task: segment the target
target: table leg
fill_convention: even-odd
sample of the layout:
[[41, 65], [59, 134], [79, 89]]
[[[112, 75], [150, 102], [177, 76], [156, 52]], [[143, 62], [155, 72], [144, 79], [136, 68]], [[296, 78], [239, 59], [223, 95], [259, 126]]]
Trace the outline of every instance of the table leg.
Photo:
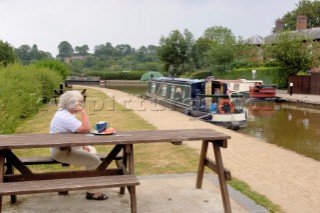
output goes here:
[[[4, 172], [5, 163], [5, 159], [4, 155], [0, 155], [0, 182], [2, 183], [4, 180], [4, 176], [5, 170]], [[2, 210], [2, 196], [0, 196], [0, 213]]]
[[[134, 162], [134, 156], [133, 145], [131, 144], [127, 144], [125, 148], [125, 152], [128, 158], [128, 170], [129, 174], [131, 174], [135, 175]], [[131, 195], [131, 213], [137, 213], [137, 206], [136, 191], [136, 187], [134, 186], [129, 186], [128, 188], [129, 192]]]
[[202, 187], [202, 183], [204, 174], [205, 164], [207, 153], [208, 145], [208, 141], [203, 141], [202, 144], [199, 160], [198, 170], [197, 175], [196, 186], [197, 188], [201, 188]]
[[[125, 146], [122, 151], [122, 160], [121, 160], [124, 167], [127, 168], [127, 155], [125, 151]], [[123, 195], [125, 194], [125, 187], [120, 187], [120, 194]], [[124, 173], [126, 172], [125, 170]]]
[[225, 213], [231, 213], [231, 207], [228, 192], [225, 174], [224, 172], [222, 159], [220, 149], [220, 147], [218, 143], [213, 143], [213, 146], [216, 164], [217, 168], [217, 172], [219, 181], [220, 189]]
[[128, 144], [128, 146], [127, 144], [125, 149], [126, 149], [125, 153], [126, 152], [128, 157], [128, 161], [129, 165], [128, 166], [129, 174], [133, 174], [133, 175], [135, 174], [134, 163], [134, 157], [133, 146], [132, 144]]
[[[12, 175], [13, 173], [14, 175], [14, 170], [13, 166], [10, 162], [6, 162], [6, 165], [7, 169], [5, 173], [8, 174]], [[14, 205], [17, 201], [17, 196], [15, 195], [11, 195], [10, 197], [12, 205], [13, 203]]]

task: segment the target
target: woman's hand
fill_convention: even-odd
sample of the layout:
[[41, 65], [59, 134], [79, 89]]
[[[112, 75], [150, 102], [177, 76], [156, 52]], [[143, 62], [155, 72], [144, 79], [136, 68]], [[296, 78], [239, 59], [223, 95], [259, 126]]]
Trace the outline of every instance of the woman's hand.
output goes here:
[[83, 149], [86, 151], [90, 152], [90, 148], [87, 146], [83, 146]]
[[83, 110], [85, 108], [81, 105], [77, 105], [75, 109], [74, 108], [75, 112], [79, 112]]

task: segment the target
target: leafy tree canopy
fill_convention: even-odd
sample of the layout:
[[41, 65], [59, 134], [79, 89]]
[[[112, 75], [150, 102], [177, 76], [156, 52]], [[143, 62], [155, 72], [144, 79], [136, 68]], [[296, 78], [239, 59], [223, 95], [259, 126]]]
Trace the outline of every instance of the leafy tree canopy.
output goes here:
[[267, 51], [269, 51], [273, 57], [277, 62], [284, 70], [286, 72], [287, 76], [291, 74], [297, 74], [299, 71], [306, 72], [312, 68], [319, 66], [320, 58], [319, 43], [313, 42], [312, 38], [308, 38], [300, 34], [291, 33], [289, 32], [285, 32], [276, 37], [276, 44], [268, 46]]
[[59, 55], [58, 53], [57, 58], [62, 59], [60, 60], [65, 60], [63, 59], [68, 58], [72, 57], [74, 50], [72, 46], [69, 42], [65, 41], [63, 41], [58, 45]]
[[225, 27], [219, 26], [212, 26], [214, 27], [207, 28], [204, 33], [202, 37], [197, 40], [197, 47], [199, 51], [202, 56], [203, 63], [210, 67], [215, 71], [223, 71], [230, 67], [230, 65], [235, 58], [236, 54], [235, 49], [236, 39], [234, 35], [231, 30]]
[[20, 59], [22, 63], [22, 64], [26, 65], [36, 61], [38, 61], [46, 59], [52, 59], [52, 57], [51, 53], [38, 50], [38, 48], [36, 44], [35, 44], [31, 47], [28, 45], [21, 45], [19, 48], [15, 49], [15, 52]]
[[88, 53], [89, 49], [88, 45], [85, 45], [81, 46], [77, 46], [76, 45], [75, 50], [79, 56], [86, 56], [90, 53]]
[[287, 30], [292, 31], [296, 29], [296, 19], [299, 15], [303, 15], [307, 17], [307, 28], [311, 28], [318, 27], [320, 26], [320, 15], [319, 10], [320, 12], [320, 1], [303, 0], [299, 0], [301, 1], [297, 5], [296, 3], [296, 7], [297, 8], [292, 11], [285, 14], [282, 18], [283, 22], [285, 23], [284, 30]]
[[5, 66], [5, 68], [8, 64], [13, 63], [16, 61], [16, 56], [14, 50], [14, 48], [8, 43], [1, 40], [0, 41], [0, 66]]
[[166, 39], [163, 35], [160, 40], [160, 46], [158, 50], [158, 53], [161, 61], [163, 61], [165, 65], [165, 70], [169, 70], [171, 73], [169, 74], [174, 74], [178, 75], [184, 72], [192, 70], [194, 66], [193, 59], [193, 48], [194, 44], [193, 35], [186, 29], [183, 34], [177, 30], [173, 30]]

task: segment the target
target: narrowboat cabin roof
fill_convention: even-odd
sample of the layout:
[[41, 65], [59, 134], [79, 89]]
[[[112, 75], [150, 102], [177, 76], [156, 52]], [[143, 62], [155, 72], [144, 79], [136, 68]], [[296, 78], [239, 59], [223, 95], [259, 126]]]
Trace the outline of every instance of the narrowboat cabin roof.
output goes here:
[[194, 79], [180, 78], [176, 78], [162, 77], [158, 77], [160, 78], [155, 78], [151, 81], [164, 82], [172, 83], [183, 84], [188, 84], [201, 83], [206, 81], [203, 79]]

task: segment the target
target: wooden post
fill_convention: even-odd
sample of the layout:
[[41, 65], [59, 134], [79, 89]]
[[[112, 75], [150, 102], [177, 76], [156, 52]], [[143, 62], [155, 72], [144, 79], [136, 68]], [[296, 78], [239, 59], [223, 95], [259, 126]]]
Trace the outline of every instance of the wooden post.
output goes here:
[[204, 177], [205, 162], [207, 154], [208, 143], [209, 142], [204, 140], [203, 142], [202, 140], [202, 145], [199, 159], [198, 172], [197, 174], [196, 187], [200, 189], [202, 187], [203, 175]]
[[216, 164], [217, 168], [217, 172], [219, 181], [220, 189], [225, 213], [230, 213], [232, 212], [229, 198], [227, 186], [226, 179], [223, 167], [222, 157], [221, 156], [220, 147], [218, 143], [213, 143], [213, 146]]
[[60, 87], [59, 94], [62, 95], [64, 91], [63, 90], [63, 83], [60, 83]]
[[[4, 174], [5, 160], [4, 153], [5, 152], [1, 151], [0, 156], [0, 182], [2, 183], [4, 180]], [[0, 213], [2, 210], [2, 196], [0, 196]]]

